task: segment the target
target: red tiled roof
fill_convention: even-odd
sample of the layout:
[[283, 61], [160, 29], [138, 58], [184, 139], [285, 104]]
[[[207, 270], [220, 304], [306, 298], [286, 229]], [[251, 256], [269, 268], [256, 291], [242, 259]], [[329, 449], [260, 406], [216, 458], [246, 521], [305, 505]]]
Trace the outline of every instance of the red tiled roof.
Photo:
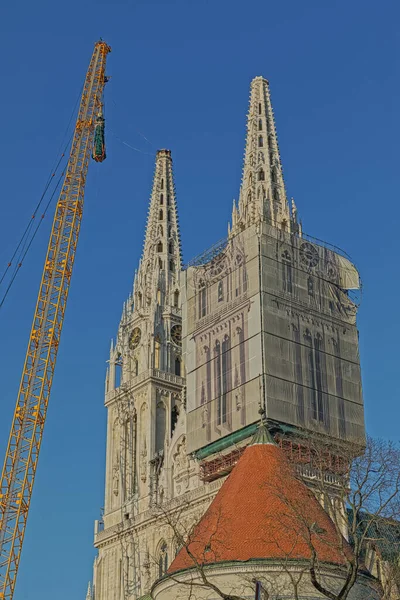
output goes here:
[[[339, 548], [338, 537], [334, 524], [313, 495], [304, 484], [296, 478], [281, 449], [268, 443], [252, 445], [247, 448], [206, 512], [194, 530], [189, 544], [181, 549], [169, 568], [168, 573], [193, 567], [196, 563], [211, 564], [226, 561], [247, 561], [253, 559], [309, 559], [312, 553], [306, 539], [310, 539], [320, 561], [343, 564], [345, 559]], [[344, 542], [345, 554], [351, 554], [350, 547]], [[311, 524], [313, 533], [309, 534]]]

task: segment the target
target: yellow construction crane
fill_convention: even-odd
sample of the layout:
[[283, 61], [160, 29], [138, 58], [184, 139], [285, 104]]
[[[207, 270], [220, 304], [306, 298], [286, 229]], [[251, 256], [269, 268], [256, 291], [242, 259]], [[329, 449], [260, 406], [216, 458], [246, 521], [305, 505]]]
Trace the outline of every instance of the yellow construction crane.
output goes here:
[[104, 141], [104, 120], [102, 116], [102, 96], [106, 80], [105, 73], [106, 58], [111, 49], [104, 41], [98, 41], [95, 46], [86, 76], [65, 177], [56, 208], [24, 365], [7, 449], [0, 482], [0, 600], [9, 600], [13, 597], [32, 492], [55, 367], [83, 211], [85, 184], [90, 157], [99, 162], [105, 159]]

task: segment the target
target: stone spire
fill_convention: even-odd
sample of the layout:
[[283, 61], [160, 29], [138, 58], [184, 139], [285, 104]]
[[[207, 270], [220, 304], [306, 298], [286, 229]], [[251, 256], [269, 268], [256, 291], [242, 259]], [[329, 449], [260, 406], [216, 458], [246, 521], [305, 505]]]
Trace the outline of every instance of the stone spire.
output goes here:
[[143, 252], [138, 270], [135, 274], [134, 287], [134, 303], [143, 313], [156, 295], [158, 289], [162, 289], [165, 293], [174, 285], [182, 264], [181, 248], [175, 191], [173, 176], [171, 152], [165, 149], [157, 151], [154, 179], [149, 208]]
[[265, 221], [278, 228], [288, 231], [292, 230], [290, 210], [285, 188], [279, 151], [268, 81], [262, 77], [256, 77], [251, 81], [250, 98], [250, 103], [247, 122], [247, 134], [242, 183], [240, 192], [238, 209], [234, 204], [231, 235], [234, 235], [248, 226], [259, 221]]
[[91, 585], [89, 581], [88, 586], [86, 597], [86, 600], [92, 600], [92, 594]]

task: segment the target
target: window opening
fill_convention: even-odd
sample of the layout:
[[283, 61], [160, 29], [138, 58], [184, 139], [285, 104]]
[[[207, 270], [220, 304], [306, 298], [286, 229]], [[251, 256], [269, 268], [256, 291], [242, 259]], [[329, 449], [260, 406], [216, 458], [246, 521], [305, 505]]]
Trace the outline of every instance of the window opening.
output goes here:
[[223, 301], [223, 283], [221, 280], [218, 284], [218, 302]]
[[287, 293], [292, 293], [292, 287], [293, 289], [292, 280], [292, 270], [291, 257], [288, 251], [286, 249], [282, 254], [282, 271], [283, 287], [284, 291], [289, 292]]

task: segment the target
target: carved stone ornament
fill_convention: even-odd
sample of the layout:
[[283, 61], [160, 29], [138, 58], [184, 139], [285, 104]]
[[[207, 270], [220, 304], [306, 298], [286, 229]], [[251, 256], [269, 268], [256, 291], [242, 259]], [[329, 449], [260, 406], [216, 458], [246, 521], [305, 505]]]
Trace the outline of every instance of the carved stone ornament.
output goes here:
[[115, 496], [118, 496], [119, 492], [119, 465], [116, 463], [114, 463], [113, 472], [113, 492]]
[[146, 440], [144, 440], [142, 448], [140, 455], [140, 476], [143, 483], [145, 483], [147, 479], [147, 453]]

